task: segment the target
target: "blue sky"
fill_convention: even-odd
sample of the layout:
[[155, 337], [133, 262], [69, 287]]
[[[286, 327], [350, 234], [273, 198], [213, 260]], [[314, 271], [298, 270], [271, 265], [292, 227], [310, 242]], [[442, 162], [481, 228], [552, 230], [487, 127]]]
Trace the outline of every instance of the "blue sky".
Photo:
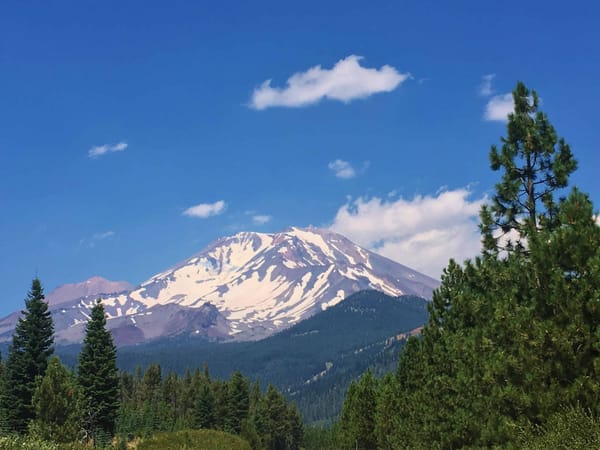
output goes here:
[[39, 275], [48, 292], [60, 284], [81, 281], [95, 275], [138, 283], [194, 253], [216, 238], [242, 230], [274, 232], [292, 225], [330, 227], [379, 252], [435, 276], [451, 255], [463, 260], [477, 251], [476, 211], [497, 180], [488, 163], [489, 147], [504, 134], [503, 99], [519, 79], [538, 91], [555, 129], [570, 143], [580, 166], [572, 180], [598, 204], [600, 198], [597, 106], [600, 100], [599, 7], [593, 2], [437, 2], [425, 1], [363, 2], [199, 2], [3, 2], [0, 8], [0, 278], [3, 291], [0, 315], [20, 308], [33, 276]]

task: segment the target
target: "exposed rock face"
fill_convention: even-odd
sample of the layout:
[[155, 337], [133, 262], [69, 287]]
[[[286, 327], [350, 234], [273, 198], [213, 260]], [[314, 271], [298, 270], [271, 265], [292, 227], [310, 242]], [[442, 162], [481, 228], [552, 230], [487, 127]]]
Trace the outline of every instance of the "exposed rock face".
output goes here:
[[50, 306], [58, 305], [83, 297], [101, 294], [113, 294], [131, 290], [135, 287], [127, 281], [111, 281], [101, 277], [95, 276], [83, 282], [78, 283], [61, 285], [45, 296]]
[[[152, 277], [138, 287], [115, 294], [100, 295], [108, 315], [108, 323], [118, 344], [134, 343], [166, 336], [186, 334], [219, 340], [255, 340], [271, 335], [338, 303], [354, 292], [372, 288], [392, 296], [407, 294], [429, 298], [440, 282], [402, 265], [360, 247], [338, 234], [327, 230], [291, 228], [282, 232], [270, 234], [245, 232], [216, 240], [205, 249], [173, 267]], [[66, 299], [89, 286], [114, 286], [99, 282], [61, 286], [60, 296], [48, 296], [55, 322], [57, 343], [80, 342], [92, 306], [99, 295], [98, 287], [74, 299]], [[13, 315], [0, 321], [0, 340], [9, 338], [18, 317]]]

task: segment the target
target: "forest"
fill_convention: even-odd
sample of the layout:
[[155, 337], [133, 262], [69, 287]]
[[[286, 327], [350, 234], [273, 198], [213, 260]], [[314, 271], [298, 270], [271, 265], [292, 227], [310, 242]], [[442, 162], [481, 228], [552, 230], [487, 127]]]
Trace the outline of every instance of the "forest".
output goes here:
[[483, 247], [480, 256], [460, 264], [451, 260], [444, 271], [441, 284], [429, 306], [429, 319], [420, 336], [411, 338], [400, 355], [397, 371], [377, 380], [368, 371], [348, 389], [338, 427], [321, 435], [321, 448], [445, 448], [600, 448], [599, 402], [600, 380], [600, 231], [597, 215], [588, 196], [570, 183], [569, 178], [577, 166], [569, 145], [559, 137], [545, 114], [538, 109], [538, 94], [519, 82], [513, 92], [515, 110], [509, 117], [506, 136], [499, 147], [493, 146], [490, 152], [491, 169], [502, 174], [490, 203], [482, 208], [480, 225]]
[[0, 449], [87, 448], [160, 448], [180, 442], [182, 446], [201, 443], [203, 448], [299, 449], [303, 438], [303, 424], [296, 407], [270, 384], [264, 392], [256, 381], [252, 384], [237, 370], [227, 380], [212, 379], [208, 368], [188, 370], [182, 378], [174, 372], [163, 375], [160, 365], [152, 364], [144, 371], [139, 367], [134, 373], [119, 372], [116, 363], [116, 348], [107, 329], [104, 309], [100, 300], [93, 308], [79, 356], [76, 371], [69, 370], [53, 353], [53, 325], [40, 280], [35, 278], [26, 300], [26, 309], [16, 328], [6, 361], [2, 366], [0, 401]]
[[353, 449], [562, 448], [577, 449], [600, 448], [600, 266], [600, 229], [591, 199], [569, 180], [578, 165], [566, 141], [559, 137], [540, 105], [538, 94], [519, 82], [513, 92], [514, 110], [509, 116], [505, 138], [490, 150], [490, 168], [501, 175], [492, 197], [480, 214], [482, 249], [478, 257], [462, 262], [450, 261], [428, 307], [429, 315], [420, 335], [410, 337], [399, 355], [396, 370], [380, 376], [369, 369], [347, 388], [340, 416], [330, 427], [305, 426], [295, 405], [270, 384], [265, 391], [237, 370], [228, 380], [212, 378], [209, 368], [163, 373], [158, 363], [132, 372], [117, 372], [116, 353], [100, 301], [94, 308], [75, 372], [68, 369], [53, 355], [52, 324], [39, 280], [34, 279], [3, 368], [0, 401], [1, 448], [49, 448], [83, 448], [88, 445], [122, 448], [139, 443], [138, 448], [158, 448], [166, 442], [183, 442], [178, 448], [209, 439], [230, 439], [224, 448], [281, 449]]

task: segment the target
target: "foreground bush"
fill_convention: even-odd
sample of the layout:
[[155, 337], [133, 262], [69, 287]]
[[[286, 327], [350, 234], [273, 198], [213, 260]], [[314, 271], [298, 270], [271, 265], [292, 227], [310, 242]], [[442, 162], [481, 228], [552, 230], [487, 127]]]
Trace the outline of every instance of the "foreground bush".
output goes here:
[[214, 430], [182, 430], [184, 431], [172, 432], [158, 433], [151, 437], [143, 440], [136, 448], [136, 450], [251, 450], [250, 445], [244, 440], [237, 436], [223, 432]]
[[544, 427], [537, 427], [529, 429], [522, 433], [520, 445], [524, 450], [544, 450], [548, 449], [565, 450], [577, 450], [600, 449], [600, 420], [588, 412], [578, 408], [570, 408], [565, 411], [552, 416]]
[[40, 439], [12, 436], [5, 437], [0, 437], [0, 450], [84, 450], [88, 448], [79, 444], [61, 444], [39, 440]]

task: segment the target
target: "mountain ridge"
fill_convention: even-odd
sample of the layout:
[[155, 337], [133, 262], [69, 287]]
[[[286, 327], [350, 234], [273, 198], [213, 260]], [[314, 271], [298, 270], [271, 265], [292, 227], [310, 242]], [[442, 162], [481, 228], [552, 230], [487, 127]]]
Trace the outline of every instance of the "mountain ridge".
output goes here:
[[[81, 341], [90, 310], [100, 296], [106, 311], [108, 327], [113, 330], [118, 345], [135, 343], [167, 336], [183, 334], [221, 341], [240, 341], [261, 339], [282, 330], [338, 303], [351, 294], [366, 289], [374, 289], [391, 296], [412, 295], [428, 298], [439, 283], [431, 278], [361, 247], [331, 230], [292, 227], [277, 233], [242, 232], [215, 240], [202, 250], [150, 278], [133, 289], [115, 294], [86, 295], [77, 299], [50, 305], [56, 327], [57, 343], [72, 343]], [[0, 321], [0, 340], [8, 340], [15, 322], [13, 314]]]
[[52, 290], [45, 298], [49, 305], [53, 306], [68, 302], [83, 297], [104, 294], [110, 294], [134, 290], [135, 286], [127, 281], [112, 281], [100, 276], [94, 276], [84, 281], [76, 283], [63, 284]]

